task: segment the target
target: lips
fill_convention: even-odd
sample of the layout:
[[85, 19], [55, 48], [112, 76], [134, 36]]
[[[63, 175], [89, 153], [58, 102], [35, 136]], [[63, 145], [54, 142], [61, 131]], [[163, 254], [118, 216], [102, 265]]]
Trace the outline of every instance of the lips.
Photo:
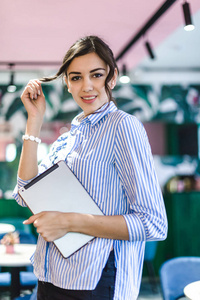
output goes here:
[[81, 97], [82, 101], [86, 103], [92, 103], [96, 100], [97, 96], [93, 95], [91, 96], [87, 96]]

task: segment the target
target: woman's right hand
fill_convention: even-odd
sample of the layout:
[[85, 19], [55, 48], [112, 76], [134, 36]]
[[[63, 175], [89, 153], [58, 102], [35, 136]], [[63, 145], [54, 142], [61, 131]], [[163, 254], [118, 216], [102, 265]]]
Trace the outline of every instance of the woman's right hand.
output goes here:
[[42, 123], [45, 112], [46, 106], [45, 98], [42, 90], [41, 83], [38, 79], [33, 79], [35, 80], [30, 80], [26, 86], [21, 96], [21, 99], [23, 103], [28, 114], [28, 118], [37, 122]]
[[[38, 79], [30, 80], [26, 86], [21, 96], [21, 99], [28, 114], [28, 116], [25, 133], [27, 135], [37, 137], [39, 138], [45, 112], [46, 107], [45, 98], [42, 90], [41, 83]], [[18, 171], [18, 175], [21, 179], [25, 180], [29, 180], [35, 177], [38, 173], [38, 160], [37, 156], [38, 148], [38, 143], [34, 141], [30, 140], [24, 140], [19, 165]]]

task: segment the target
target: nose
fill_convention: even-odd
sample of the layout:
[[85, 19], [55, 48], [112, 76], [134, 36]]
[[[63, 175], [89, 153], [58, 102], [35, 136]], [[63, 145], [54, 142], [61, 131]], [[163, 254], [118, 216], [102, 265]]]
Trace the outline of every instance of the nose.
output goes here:
[[92, 82], [90, 78], [84, 78], [82, 82], [82, 91], [87, 92], [88, 92], [93, 90], [93, 86]]

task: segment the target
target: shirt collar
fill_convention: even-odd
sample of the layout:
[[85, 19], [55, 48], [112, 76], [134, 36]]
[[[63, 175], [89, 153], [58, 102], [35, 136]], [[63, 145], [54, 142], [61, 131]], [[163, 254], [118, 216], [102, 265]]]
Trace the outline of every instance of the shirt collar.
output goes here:
[[86, 122], [86, 123], [90, 122], [92, 126], [94, 125], [106, 115], [109, 113], [110, 113], [117, 110], [117, 108], [113, 101], [110, 102], [105, 104], [96, 111], [96, 113], [92, 114], [91, 114], [85, 118], [83, 112], [76, 116], [72, 122], [73, 125], [77, 126], [81, 124], [82, 123]]

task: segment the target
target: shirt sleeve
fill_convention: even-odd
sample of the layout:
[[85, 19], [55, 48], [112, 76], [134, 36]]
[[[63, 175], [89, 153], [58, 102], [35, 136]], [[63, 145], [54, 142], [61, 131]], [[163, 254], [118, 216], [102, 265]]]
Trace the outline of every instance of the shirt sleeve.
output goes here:
[[19, 177], [17, 177], [17, 183], [14, 189], [12, 196], [16, 201], [18, 204], [24, 207], [26, 207], [26, 205], [22, 198], [20, 197], [18, 193], [19, 189], [27, 184], [32, 180], [51, 166], [55, 157], [55, 151], [57, 144], [55, 141], [53, 145], [52, 145], [48, 155], [42, 160], [38, 167], [38, 175], [33, 178], [29, 180], [23, 180]]
[[154, 240], [162, 240], [166, 238], [167, 232], [167, 218], [162, 194], [155, 171], [150, 145], [143, 125], [133, 116], [126, 116], [118, 125], [116, 136], [115, 147], [116, 167], [126, 196], [130, 206], [130, 213], [124, 215], [129, 234], [129, 241]]
[[14, 189], [12, 196], [17, 202], [20, 205], [24, 207], [26, 207], [26, 205], [22, 198], [19, 196], [18, 191], [19, 189], [29, 183], [31, 180], [26, 181], [21, 179], [22, 178], [17, 177], [17, 183]]

